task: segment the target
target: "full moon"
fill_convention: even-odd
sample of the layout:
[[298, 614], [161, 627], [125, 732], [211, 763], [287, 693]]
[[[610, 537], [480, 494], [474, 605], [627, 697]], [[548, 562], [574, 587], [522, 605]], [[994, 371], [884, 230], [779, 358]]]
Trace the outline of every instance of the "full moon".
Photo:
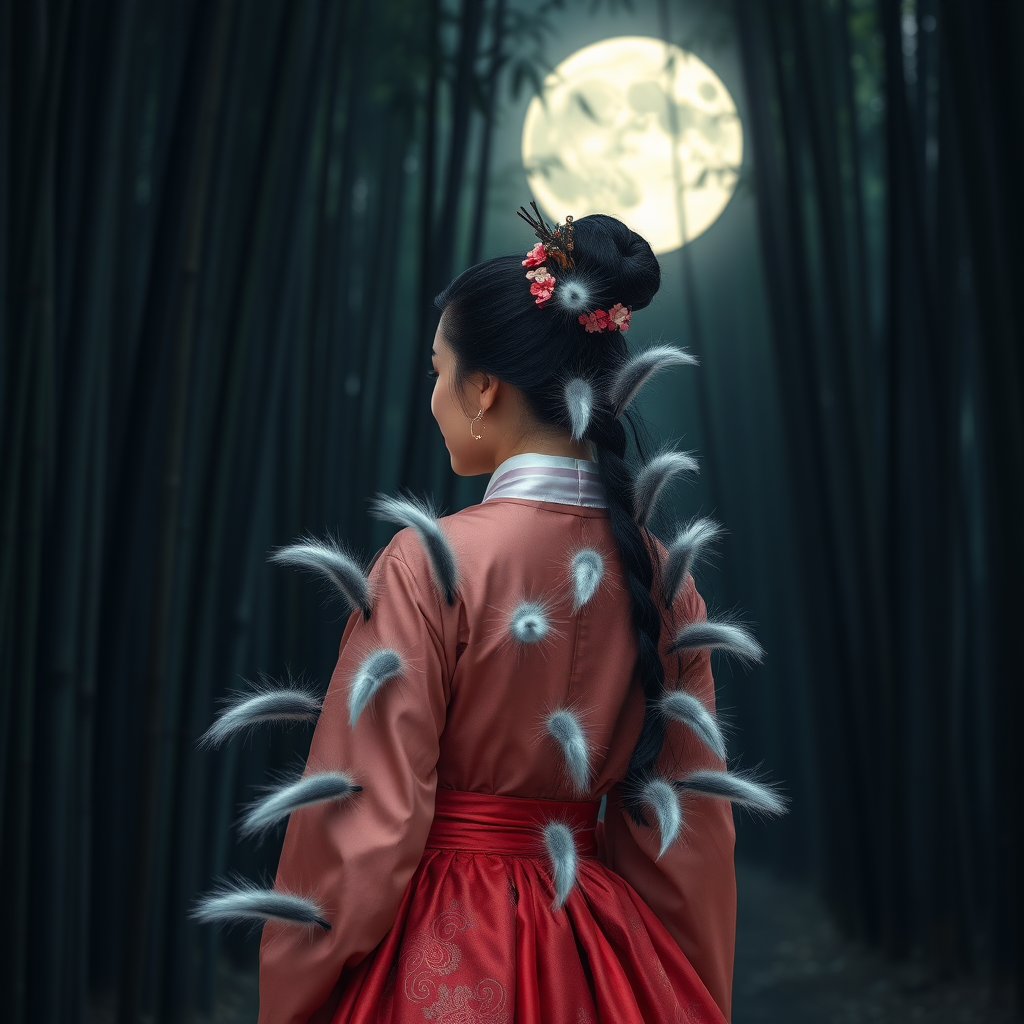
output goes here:
[[641, 37], [615, 37], [587, 46], [564, 60], [543, 82], [543, 99], [535, 96], [527, 108], [522, 135], [522, 156], [530, 187], [539, 205], [556, 221], [598, 212], [615, 215], [647, 239], [656, 253], [668, 252], [699, 236], [716, 220], [733, 194], [742, 158], [742, 130], [733, 99], [718, 76], [698, 57], [660, 39]]

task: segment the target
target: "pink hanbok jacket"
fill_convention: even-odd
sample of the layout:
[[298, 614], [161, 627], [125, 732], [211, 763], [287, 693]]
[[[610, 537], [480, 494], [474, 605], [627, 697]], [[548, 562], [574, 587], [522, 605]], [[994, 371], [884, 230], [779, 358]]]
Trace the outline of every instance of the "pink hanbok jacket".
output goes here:
[[[341, 638], [339, 656], [314, 734], [307, 768], [347, 766], [364, 788], [346, 807], [316, 807], [292, 815], [284, 839], [276, 888], [317, 894], [329, 910], [332, 930], [313, 934], [273, 922], [265, 925], [260, 956], [260, 1023], [278, 1024], [319, 1019], [344, 969], [360, 962], [381, 942], [424, 851], [438, 788], [559, 800], [608, 798], [598, 833], [599, 857], [637, 891], [678, 944], [726, 1017], [730, 1015], [736, 914], [733, 817], [729, 802], [702, 796], [686, 797], [683, 833], [660, 858], [657, 829], [635, 824], [621, 807], [620, 785], [641, 726], [643, 701], [635, 671], [637, 643], [619, 554], [594, 463], [557, 457], [524, 455], [508, 460], [495, 472], [483, 502], [438, 520], [459, 565], [459, 587], [451, 605], [439, 594], [425, 548], [413, 528], [401, 529], [377, 557], [369, 574], [377, 600], [370, 620], [353, 611]], [[662, 649], [667, 687], [684, 687], [713, 711], [715, 695], [708, 648], [665, 654], [676, 628], [707, 617], [703, 599], [688, 575], [670, 610], [663, 608]], [[581, 797], [566, 773], [564, 759], [542, 726], [547, 711], [573, 707], [585, 731], [594, 764], [591, 792]], [[366, 652], [384, 646], [401, 651], [406, 671], [374, 697], [354, 729], [349, 727], [348, 688]], [[682, 725], [670, 723], [658, 770], [675, 777], [700, 766], [724, 771], [726, 765]], [[576, 612], [568, 565], [581, 547], [599, 551], [605, 567], [596, 594]], [[509, 616], [521, 601], [540, 601], [550, 626], [542, 642], [517, 645], [509, 631]]]

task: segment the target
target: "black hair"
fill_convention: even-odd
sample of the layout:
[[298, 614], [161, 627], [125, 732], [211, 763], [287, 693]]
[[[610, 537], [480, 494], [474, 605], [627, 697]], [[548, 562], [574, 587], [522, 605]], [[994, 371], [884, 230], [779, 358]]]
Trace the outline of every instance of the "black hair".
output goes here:
[[605, 395], [610, 382], [629, 357], [621, 331], [587, 332], [579, 317], [596, 309], [610, 310], [617, 302], [634, 311], [649, 305], [660, 285], [660, 263], [646, 240], [614, 217], [597, 214], [576, 219], [573, 226], [575, 268], [562, 270], [552, 258], [545, 264], [557, 280], [552, 297], [542, 306], [537, 305], [520, 255], [499, 256], [467, 269], [436, 297], [435, 304], [442, 313], [442, 332], [453, 354], [451, 385], [458, 395], [467, 376], [480, 370], [518, 388], [539, 423], [572, 429], [564, 388], [569, 379], [582, 378], [592, 386], [595, 402], [583, 439], [592, 443], [609, 506], [611, 526], [621, 556], [638, 643], [637, 670], [645, 698], [645, 718], [624, 779], [624, 803], [635, 821], [646, 824], [642, 811], [641, 788], [650, 776], [665, 739], [665, 724], [657, 705], [664, 691], [664, 669], [659, 652], [662, 618], [651, 592], [658, 568], [652, 533], [635, 519], [633, 496], [634, 472], [631, 467], [626, 423], [631, 429], [637, 459], [645, 459], [642, 425], [630, 409], [616, 417]]

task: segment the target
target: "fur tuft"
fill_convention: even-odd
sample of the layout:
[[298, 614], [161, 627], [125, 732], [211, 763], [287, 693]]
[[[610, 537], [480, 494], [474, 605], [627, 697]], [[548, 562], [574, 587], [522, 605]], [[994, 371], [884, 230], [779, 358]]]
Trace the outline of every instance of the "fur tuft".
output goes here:
[[552, 870], [555, 898], [552, 904], [552, 910], [556, 911], [562, 908], [576, 880], [578, 858], [573, 833], [565, 823], [550, 820], [543, 829], [545, 843]]
[[332, 928], [324, 918], [324, 909], [312, 899], [285, 892], [260, 887], [251, 882], [241, 881], [234, 884], [225, 883], [212, 893], [198, 901], [190, 915], [194, 919], [204, 923], [234, 924], [244, 922], [258, 923], [273, 920], [310, 927], [316, 924], [327, 931]]
[[522, 601], [513, 610], [509, 623], [509, 630], [513, 639], [520, 644], [530, 644], [539, 642], [547, 636], [551, 628], [548, 612], [545, 606], [539, 601]]
[[578, 316], [592, 310], [595, 304], [594, 291], [578, 274], [568, 278], [560, 277], [558, 284], [553, 296], [553, 305], [559, 307], [572, 316]]
[[551, 712], [546, 719], [546, 727], [549, 734], [558, 742], [564, 757], [573, 786], [578, 794], [589, 794], [591, 774], [590, 752], [584, 732], [575, 714], [568, 709], [562, 708]]
[[252, 804], [242, 823], [241, 832], [245, 837], [264, 834], [297, 809], [325, 802], [345, 800], [361, 790], [345, 773], [334, 771], [327, 771], [309, 775], [271, 790], [264, 798]]
[[217, 748], [238, 733], [249, 730], [260, 724], [287, 721], [316, 721], [321, 708], [321, 699], [313, 692], [297, 687], [283, 687], [277, 688], [264, 685], [256, 688], [254, 692], [236, 694], [206, 732], [199, 738], [197, 745], [202, 749]]
[[428, 501], [407, 497], [397, 497], [381, 494], [371, 501], [371, 514], [379, 519], [412, 528], [416, 531], [429, 558], [433, 580], [438, 590], [449, 605], [453, 605], [458, 583], [458, 570], [454, 552], [438, 521], [436, 511]]
[[369, 653], [362, 661], [350, 685], [349, 698], [350, 725], [354, 727], [361, 712], [379, 691], [385, 683], [404, 672], [404, 664], [400, 655], [391, 648], [380, 648]]
[[571, 564], [574, 597], [573, 604], [574, 613], [588, 603], [596, 592], [603, 577], [604, 569], [604, 562], [602, 557], [596, 550], [585, 548], [578, 551], [573, 557]]
[[657, 819], [661, 839], [658, 860], [679, 835], [682, 825], [682, 815], [677, 794], [671, 783], [659, 778], [653, 778], [644, 785], [640, 798], [652, 808]]
[[686, 472], [698, 473], [698, 462], [687, 454], [671, 451], [667, 451], [652, 457], [638, 472], [634, 485], [634, 503], [636, 520], [642, 526], [647, 524], [653, 512], [657, 500], [668, 483], [676, 476]]
[[308, 537], [300, 542], [277, 549], [269, 556], [269, 560], [279, 564], [312, 571], [324, 577], [331, 582], [347, 601], [351, 609], [361, 609], [365, 621], [371, 615], [371, 590], [368, 577], [358, 563], [333, 540]]
[[676, 781], [676, 788], [726, 800], [740, 806], [770, 815], [780, 815], [787, 812], [787, 799], [771, 787], [749, 776], [734, 773], [702, 769], [691, 773], [684, 778]]
[[587, 381], [581, 378], [573, 378], [566, 383], [564, 390], [565, 403], [569, 414], [573, 441], [578, 441], [583, 437], [589, 426], [594, 406], [594, 394], [593, 389]]
[[698, 359], [689, 353], [671, 346], [655, 346], [631, 358], [621, 367], [611, 385], [609, 397], [616, 418], [620, 417], [632, 401], [640, 387], [658, 371], [674, 365], [698, 365]]
[[762, 660], [764, 652], [752, 635], [743, 627], [734, 623], [722, 621], [702, 620], [688, 623], [677, 632], [669, 648], [669, 654], [684, 649], [719, 648], [734, 656], [743, 664], [758, 663]]
[[660, 702], [660, 708], [664, 717], [681, 722], [686, 725], [721, 759], [726, 760], [726, 749], [725, 742], [715, 717], [696, 696], [682, 690], [666, 691]]
[[713, 541], [723, 532], [721, 525], [710, 519], [703, 518], [695, 520], [680, 530], [668, 546], [662, 576], [665, 604], [667, 608], [671, 606], [683, 585], [687, 576], [691, 574], [694, 562], [706, 545]]

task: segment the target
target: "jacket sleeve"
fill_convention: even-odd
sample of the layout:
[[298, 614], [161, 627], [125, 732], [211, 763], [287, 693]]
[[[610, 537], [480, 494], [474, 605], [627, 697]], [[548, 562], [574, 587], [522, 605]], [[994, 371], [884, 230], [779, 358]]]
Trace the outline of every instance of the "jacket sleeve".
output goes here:
[[[688, 793], [683, 804], [684, 823], [681, 835], [658, 860], [659, 838], [656, 828], [635, 825], [623, 807], [618, 785], [610, 793], [600, 838], [605, 862], [630, 883], [672, 934], [728, 1021], [730, 1017], [736, 921], [736, 892], [734, 858], [735, 831], [730, 802]], [[684, 592], [677, 597], [668, 629], [663, 629], [662, 646], [666, 687], [684, 689], [698, 697], [711, 712], [715, 710], [715, 697], [709, 650], [684, 651], [681, 658], [664, 653], [672, 640], [670, 629], [707, 617], [705, 604], [689, 575]], [[700, 768], [724, 770], [727, 765], [680, 723], [670, 722], [658, 767], [658, 773], [674, 779]]]
[[[427, 568], [416, 563], [414, 546], [398, 542], [409, 530], [401, 531], [375, 562], [369, 575], [374, 597], [370, 620], [354, 611], [344, 629], [337, 661], [311, 742], [305, 773], [331, 769], [347, 772], [362, 789], [344, 801], [301, 808], [292, 813], [286, 830], [274, 888], [317, 897], [331, 929], [313, 929], [271, 921], [264, 926], [260, 952], [259, 977], [260, 1003], [259, 1024], [300, 1024], [330, 1020], [342, 971], [364, 959], [388, 932], [408, 883], [420, 861], [433, 816], [440, 734], [444, 726], [449, 695], [451, 647], [445, 634], [445, 619]], [[403, 661], [403, 672], [386, 681], [350, 726], [349, 690], [366, 655], [383, 647], [396, 651]]]

